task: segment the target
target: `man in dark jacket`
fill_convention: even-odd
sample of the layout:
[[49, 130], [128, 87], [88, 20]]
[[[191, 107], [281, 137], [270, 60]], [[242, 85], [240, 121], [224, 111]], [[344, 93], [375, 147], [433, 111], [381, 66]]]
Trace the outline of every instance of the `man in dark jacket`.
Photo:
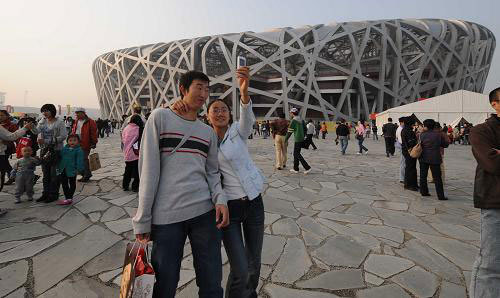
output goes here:
[[410, 156], [409, 152], [418, 142], [416, 135], [413, 129], [414, 121], [411, 117], [406, 117], [405, 120], [404, 127], [401, 133], [402, 141], [402, 153], [405, 159], [405, 165], [404, 188], [412, 191], [418, 191], [416, 164], [417, 159]]
[[489, 94], [489, 100], [491, 105], [496, 112], [485, 123], [477, 125], [470, 130], [470, 143], [472, 146], [472, 152], [478, 164], [476, 170], [474, 189], [474, 207], [481, 209], [480, 242], [480, 250], [472, 269], [470, 292], [470, 297], [474, 298], [479, 297], [500, 297], [500, 117], [500, 88], [497, 88]]
[[340, 142], [342, 155], [345, 155], [348, 144], [349, 128], [345, 123], [345, 119], [341, 119], [341, 123], [337, 126], [336, 131], [337, 138]]
[[435, 129], [436, 125], [435, 121], [431, 119], [427, 119], [423, 122], [424, 130], [420, 135], [420, 141], [422, 149], [422, 153], [419, 159], [420, 169], [420, 192], [422, 196], [430, 196], [427, 183], [427, 177], [429, 169], [430, 168], [434, 182], [435, 182], [436, 190], [439, 200], [447, 200], [444, 193], [441, 168], [440, 166], [442, 161], [441, 148], [445, 148], [449, 146], [449, 141], [445, 134], [441, 133], [441, 131]]
[[387, 157], [390, 157], [390, 155], [394, 156], [395, 150], [395, 145], [396, 135], [397, 125], [393, 123], [393, 122], [392, 118], [388, 118], [388, 123], [384, 124], [382, 128], [383, 135], [385, 140], [386, 154]]

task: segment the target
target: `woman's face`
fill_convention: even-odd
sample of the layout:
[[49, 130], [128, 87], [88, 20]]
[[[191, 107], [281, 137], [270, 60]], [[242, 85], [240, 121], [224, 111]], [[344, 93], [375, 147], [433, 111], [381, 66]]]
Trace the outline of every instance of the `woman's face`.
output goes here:
[[51, 118], [52, 116], [51, 112], [46, 110], [42, 112], [42, 113], [45, 118]]
[[211, 105], [209, 110], [208, 113], [208, 119], [210, 122], [212, 126], [221, 128], [223, 127], [227, 127], [229, 123], [230, 117], [229, 109], [227, 105], [224, 103], [220, 101], [216, 101]]

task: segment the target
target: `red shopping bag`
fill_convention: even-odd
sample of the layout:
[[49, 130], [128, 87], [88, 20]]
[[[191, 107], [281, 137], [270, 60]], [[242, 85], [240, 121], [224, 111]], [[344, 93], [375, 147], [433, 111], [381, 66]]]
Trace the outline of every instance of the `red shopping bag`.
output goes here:
[[122, 274], [120, 294], [120, 298], [152, 298], [155, 279], [154, 271], [152, 267], [148, 262], [146, 250], [147, 246], [138, 242], [130, 243], [127, 246], [124, 264]]

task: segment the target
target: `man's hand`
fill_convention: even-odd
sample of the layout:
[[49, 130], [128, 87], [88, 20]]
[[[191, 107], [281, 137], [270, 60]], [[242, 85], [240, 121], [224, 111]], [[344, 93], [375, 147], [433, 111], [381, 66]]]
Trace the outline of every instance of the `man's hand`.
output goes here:
[[241, 99], [243, 104], [247, 104], [248, 103], [250, 99], [248, 94], [249, 80], [250, 79], [249, 68], [245, 66], [238, 69], [237, 68], [236, 74], [237, 80], [238, 78], [240, 92], [241, 94]]
[[149, 242], [150, 238], [150, 233], [145, 233], [141, 234], [136, 234], [135, 237], [136, 235], [136, 240], [141, 243], [147, 244]]
[[227, 206], [221, 204], [217, 204], [215, 205], [216, 213], [216, 225], [218, 229], [220, 229], [227, 226], [229, 223], [229, 211]]

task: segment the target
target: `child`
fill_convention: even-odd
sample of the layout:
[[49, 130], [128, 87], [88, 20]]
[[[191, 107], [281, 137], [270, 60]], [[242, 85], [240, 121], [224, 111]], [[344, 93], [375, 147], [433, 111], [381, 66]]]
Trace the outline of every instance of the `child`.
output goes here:
[[84, 163], [83, 161], [84, 157], [83, 150], [81, 149], [79, 144], [80, 140], [78, 135], [72, 134], [67, 137], [67, 144], [61, 151], [61, 158], [57, 170], [58, 178], [59, 182], [62, 186], [65, 198], [64, 200], [61, 200], [56, 204], [61, 205], [67, 205], [72, 204], [73, 197], [76, 187], [76, 177], [79, 172], [83, 172], [84, 168]]
[[36, 166], [41, 164], [41, 161], [37, 158], [32, 157], [33, 152], [31, 147], [26, 146], [22, 150], [22, 158], [17, 161], [14, 166], [10, 177], [15, 177], [16, 189], [15, 198], [16, 196], [16, 204], [21, 203], [21, 197], [24, 192], [28, 197], [28, 201], [33, 201], [33, 193], [34, 178], [35, 174], [34, 173]]

